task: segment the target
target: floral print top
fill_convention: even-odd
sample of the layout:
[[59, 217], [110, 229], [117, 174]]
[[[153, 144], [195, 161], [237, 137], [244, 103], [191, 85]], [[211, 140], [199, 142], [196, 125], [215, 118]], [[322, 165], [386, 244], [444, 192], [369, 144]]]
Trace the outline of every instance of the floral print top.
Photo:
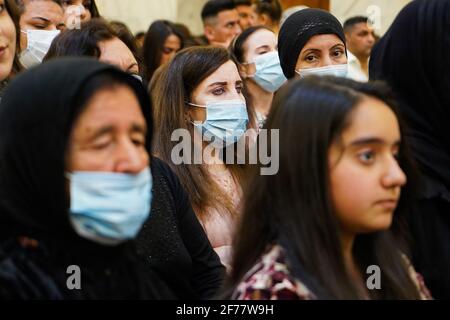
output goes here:
[[[274, 245], [261, 258], [257, 264], [247, 273], [243, 280], [238, 286], [232, 296], [233, 300], [312, 300], [316, 299], [315, 295], [301, 282], [292, 276], [288, 268], [284, 249], [278, 245]], [[432, 299], [431, 295], [426, 287], [421, 275], [416, 272], [407, 259], [409, 267], [409, 272], [420, 293], [421, 298], [424, 300]]]

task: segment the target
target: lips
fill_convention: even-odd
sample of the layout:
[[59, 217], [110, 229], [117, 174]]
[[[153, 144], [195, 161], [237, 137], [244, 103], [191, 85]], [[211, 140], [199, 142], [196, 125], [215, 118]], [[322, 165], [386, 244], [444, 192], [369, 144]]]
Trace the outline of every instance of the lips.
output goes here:
[[398, 199], [385, 199], [376, 202], [375, 205], [379, 206], [387, 210], [395, 210], [398, 204]]

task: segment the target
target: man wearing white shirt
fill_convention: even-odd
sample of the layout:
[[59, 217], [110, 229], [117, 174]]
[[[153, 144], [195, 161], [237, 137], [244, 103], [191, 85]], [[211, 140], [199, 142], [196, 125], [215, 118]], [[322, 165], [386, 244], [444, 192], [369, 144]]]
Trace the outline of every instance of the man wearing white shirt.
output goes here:
[[348, 53], [348, 77], [355, 80], [364, 82], [368, 82], [368, 68], [371, 51], [375, 43], [375, 37], [373, 29], [368, 23], [368, 17], [359, 16], [348, 19], [344, 24], [344, 29]]

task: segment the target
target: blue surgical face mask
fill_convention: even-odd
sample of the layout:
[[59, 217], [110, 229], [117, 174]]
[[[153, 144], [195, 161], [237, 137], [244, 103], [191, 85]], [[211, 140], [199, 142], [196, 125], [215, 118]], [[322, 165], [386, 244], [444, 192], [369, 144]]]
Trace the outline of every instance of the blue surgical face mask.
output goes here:
[[67, 176], [70, 180], [70, 220], [75, 230], [81, 237], [106, 245], [116, 245], [128, 240], [135, 238], [144, 223], [148, 218], [150, 213], [152, 196], [152, 179], [151, 170], [147, 168], [137, 175], [106, 172], [78, 172], [68, 173]]
[[348, 65], [346, 64], [340, 64], [338, 65], [331, 65], [319, 68], [301, 69], [294, 71], [302, 78], [311, 75], [323, 76], [327, 76], [346, 77], [348, 72]]
[[188, 103], [191, 106], [206, 108], [206, 119], [203, 124], [193, 123], [194, 126], [199, 133], [207, 137], [211, 141], [213, 141], [213, 146], [219, 148], [228, 146], [238, 141], [246, 131], [249, 120], [245, 101], [240, 100], [224, 100], [226, 101], [209, 102], [204, 106]]
[[287, 80], [282, 71], [280, 64], [279, 56], [277, 51], [274, 51], [261, 55], [255, 58], [254, 62], [256, 69], [256, 73], [252, 76], [248, 76], [251, 78], [260, 86], [265, 90], [272, 93], [277, 91]]

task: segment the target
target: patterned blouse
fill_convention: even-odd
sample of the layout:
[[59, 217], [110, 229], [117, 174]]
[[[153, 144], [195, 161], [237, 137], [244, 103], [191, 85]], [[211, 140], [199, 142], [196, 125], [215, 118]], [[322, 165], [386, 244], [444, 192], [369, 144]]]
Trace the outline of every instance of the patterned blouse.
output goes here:
[[[291, 275], [286, 262], [286, 257], [283, 248], [277, 245], [271, 247], [266, 254], [264, 254], [257, 264], [247, 273], [243, 280], [238, 286], [232, 296], [232, 300], [312, 300], [317, 299], [313, 293], [301, 282]], [[419, 291], [422, 300], [428, 300], [432, 298], [425, 284], [421, 275], [416, 272], [408, 260], [409, 272], [413, 280]]]

